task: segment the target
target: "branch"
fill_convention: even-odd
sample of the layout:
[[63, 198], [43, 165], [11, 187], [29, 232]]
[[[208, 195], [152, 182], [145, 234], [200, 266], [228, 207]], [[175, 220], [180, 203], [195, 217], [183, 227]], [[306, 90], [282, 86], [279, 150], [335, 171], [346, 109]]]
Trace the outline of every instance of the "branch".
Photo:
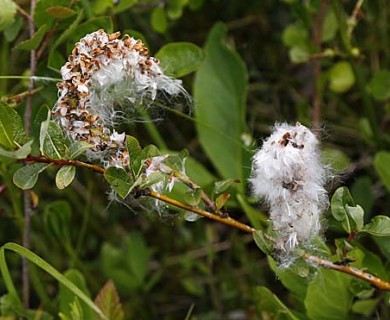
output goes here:
[[[230, 217], [226, 217], [216, 214], [194, 207], [188, 205], [164, 195], [158, 193], [150, 189], [146, 189], [142, 190], [138, 190], [137, 196], [145, 196], [153, 198], [171, 205], [191, 212], [234, 228], [245, 232], [252, 235], [256, 230], [255, 228], [240, 222]], [[303, 257], [308, 264], [315, 265], [347, 274], [367, 282], [379, 289], [385, 291], [390, 291], [390, 283], [362, 270], [346, 265], [337, 264], [319, 257], [304, 253]], [[58, 166], [68, 165], [87, 168], [103, 175], [106, 169], [97, 165], [91, 164], [76, 160], [59, 160], [42, 157], [28, 156], [27, 158], [20, 160], [26, 163], [33, 162], [51, 163]]]

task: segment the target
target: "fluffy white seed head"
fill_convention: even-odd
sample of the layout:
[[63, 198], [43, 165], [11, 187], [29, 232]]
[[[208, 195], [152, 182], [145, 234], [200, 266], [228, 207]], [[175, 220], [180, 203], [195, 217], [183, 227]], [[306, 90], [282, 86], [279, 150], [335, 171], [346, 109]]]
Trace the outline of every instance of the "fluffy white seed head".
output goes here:
[[321, 227], [321, 217], [328, 204], [328, 199], [324, 184], [326, 180], [327, 171], [321, 162], [317, 138], [308, 128], [298, 123], [294, 126], [283, 123], [275, 125], [273, 132], [264, 142], [262, 148], [258, 150], [253, 159], [252, 174], [250, 180], [254, 195], [263, 198], [270, 205], [270, 220], [278, 238], [280, 248], [288, 252], [294, 249], [297, 245], [310, 243], [310, 240], [319, 235]]
[[159, 61], [153, 57], [149, 56], [148, 50], [142, 42], [127, 35], [119, 40], [120, 33], [107, 34], [102, 29], [87, 35], [78, 42], [70, 55], [66, 64], [61, 68], [62, 82], [58, 83], [59, 98], [53, 111], [56, 118], [70, 138], [76, 141], [86, 141], [94, 146], [86, 154], [93, 159], [101, 159], [105, 166], [115, 166], [124, 167], [128, 165], [129, 161], [124, 141], [125, 133], [117, 133], [114, 129], [117, 123], [125, 119], [127, 112], [142, 107], [146, 107], [156, 100], [159, 92], [166, 97], [182, 94], [188, 100], [188, 95], [182, 86], [180, 80], [173, 79], [165, 75], [159, 65]]

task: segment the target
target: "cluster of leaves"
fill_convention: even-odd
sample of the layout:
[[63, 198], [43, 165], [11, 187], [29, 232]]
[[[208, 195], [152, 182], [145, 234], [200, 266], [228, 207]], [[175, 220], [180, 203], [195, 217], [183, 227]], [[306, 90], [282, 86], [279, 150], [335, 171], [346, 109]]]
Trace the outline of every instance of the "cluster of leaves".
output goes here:
[[[0, 293], [0, 318], [50, 319], [58, 315], [63, 319], [185, 318], [192, 311], [193, 318], [212, 319], [239, 315], [256, 318], [295, 319], [344, 319], [350, 317], [369, 318], [376, 313], [386, 318], [389, 296], [350, 276], [309, 265], [301, 257], [288, 269], [279, 269], [274, 259], [272, 231], [265, 231], [266, 217], [247, 194], [254, 138], [267, 135], [270, 123], [287, 120], [310, 123], [312, 97], [322, 100], [322, 118], [330, 132], [324, 148], [324, 160], [331, 162], [347, 187], [331, 189], [339, 184], [337, 177], [329, 188], [332, 194], [326, 244], [321, 238], [311, 253], [332, 261], [366, 270], [384, 280], [388, 280], [390, 220], [387, 215], [390, 189], [390, 141], [388, 133], [390, 54], [386, 41], [390, 32], [388, 22], [389, 3], [384, 2], [343, 4], [338, 1], [264, 1], [254, 4], [218, 1], [164, 1], [110, 0], [88, 1], [38, 0], [33, 17], [37, 31], [27, 40], [27, 23], [15, 1], [3, 0], [0, 18], [1, 56], [10, 63], [0, 66], [0, 182], [0, 246]], [[36, 75], [54, 79], [78, 39], [100, 28], [109, 32], [120, 30], [160, 48], [156, 54], [167, 74], [183, 78], [187, 88], [191, 86], [195, 104], [193, 117], [176, 110], [166, 110], [167, 123], [145, 122], [123, 126], [127, 133], [126, 145], [132, 162], [128, 168], [99, 168], [98, 164], [87, 164], [83, 154], [91, 145], [69, 140], [49, 114], [58, 94], [54, 85], [37, 86], [33, 93], [33, 118], [31, 132], [26, 134], [22, 119], [28, 94], [25, 81], [12, 79], [9, 74], [29, 74], [26, 51], [35, 50], [38, 62]], [[184, 222], [196, 220], [193, 214], [181, 212], [172, 207], [158, 210], [133, 198], [139, 191], [174, 177], [182, 180], [169, 195], [189, 206], [210, 209], [202, 201], [202, 193], [209, 194], [215, 215], [226, 211], [258, 229], [253, 238], [265, 255], [246, 243], [245, 236], [233, 230], [202, 222], [189, 225]], [[21, 284], [18, 260], [4, 254], [13, 251], [31, 262], [32, 309], [24, 308], [19, 298]], [[24, 226], [22, 189], [29, 193], [34, 207], [31, 235], [33, 252], [20, 245]], [[148, 161], [163, 154], [170, 154], [163, 162], [173, 171], [168, 173], [145, 174]], [[131, 210], [114, 202], [107, 208], [106, 192], [110, 187]], [[213, 23], [217, 17], [229, 23]], [[353, 167], [356, 171], [355, 177], [349, 176]], [[205, 43], [202, 48], [194, 43]]]

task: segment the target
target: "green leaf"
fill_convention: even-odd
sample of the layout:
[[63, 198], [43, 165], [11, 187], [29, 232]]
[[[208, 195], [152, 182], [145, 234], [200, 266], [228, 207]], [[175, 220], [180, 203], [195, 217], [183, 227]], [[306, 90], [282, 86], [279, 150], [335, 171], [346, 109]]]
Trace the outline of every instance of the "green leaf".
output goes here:
[[170, 19], [177, 19], [181, 17], [182, 15], [184, 6], [187, 4], [188, 0], [168, 0], [167, 13]]
[[215, 202], [216, 208], [217, 210], [221, 210], [226, 204], [230, 198], [230, 194], [228, 193], [223, 193], [216, 198]]
[[[95, 315], [92, 311], [84, 302], [80, 302], [76, 295], [65, 286], [62, 284], [60, 284], [58, 297], [59, 303], [59, 312], [60, 312], [71, 319], [76, 319], [72, 315], [82, 314], [82, 317], [78, 319], [96, 319]], [[75, 269], [68, 269], [64, 274], [64, 276], [82, 291], [90, 299], [90, 293], [87, 287], [86, 282], [82, 273]], [[103, 314], [105, 312], [102, 310]]]
[[22, 50], [26, 50], [28, 51], [37, 49], [46, 33], [49, 29], [48, 25], [43, 24], [45, 25], [40, 26], [38, 30], [34, 33], [33, 37], [29, 39], [22, 42], [15, 46], [16, 49]]
[[55, 18], [60, 19], [65, 19], [72, 16], [76, 14], [76, 11], [68, 7], [62, 6], [55, 6], [51, 7], [46, 9], [46, 10], [49, 15]]
[[342, 93], [347, 91], [354, 85], [356, 80], [352, 67], [350, 63], [346, 61], [341, 61], [334, 64], [329, 71], [328, 77], [329, 79], [329, 86], [331, 90], [337, 93]]
[[[120, 0], [117, 5], [114, 5], [113, 8], [113, 13], [117, 14], [130, 8], [139, 2], [141, 0]], [[113, 2], [111, 0], [109, 1]]]
[[349, 285], [352, 279], [350, 276], [332, 270], [322, 269], [318, 269], [316, 277], [308, 286], [305, 302], [307, 313], [310, 319], [323, 320], [342, 320], [346, 319], [353, 301], [353, 296], [349, 290]]
[[253, 234], [253, 238], [256, 244], [264, 254], [269, 255], [271, 255], [274, 250], [273, 244], [272, 243], [266, 236], [262, 230], [256, 230]]
[[236, 179], [225, 179], [227, 180], [219, 181], [215, 182], [214, 187], [214, 194], [219, 194], [224, 192], [229, 188], [235, 183], [239, 183], [240, 182]]
[[388, 216], [378, 215], [371, 220], [371, 222], [365, 225], [360, 232], [368, 233], [375, 236], [379, 236], [386, 237], [390, 236], [390, 219]]
[[4, 149], [0, 147], [0, 156], [1, 156], [14, 159], [23, 159], [27, 157], [31, 152], [31, 146], [33, 142], [33, 140], [30, 140], [18, 149], [13, 151], [9, 151]]
[[66, 142], [62, 130], [54, 121], [48, 120], [43, 122], [41, 128], [41, 134], [40, 139], [41, 143], [40, 148], [42, 154], [52, 159], [61, 159], [65, 158], [67, 147]]
[[22, 120], [16, 111], [6, 105], [0, 103], [0, 144], [6, 147], [10, 148], [19, 147], [19, 145], [25, 143], [26, 137], [24, 133], [24, 129]]
[[[244, 64], [238, 54], [227, 47], [224, 40], [226, 33], [226, 26], [218, 22], [213, 28], [208, 37], [205, 49], [206, 57], [197, 72], [194, 87], [194, 99], [197, 103], [196, 114], [196, 123], [201, 145], [221, 176], [226, 179], [231, 178], [237, 178], [244, 182], [249, 174], [250, 157], [241, 138], [246, 131], [245, 114], [245, 103], [247, 91], [247, 72]], [[245, 186], [242, 184], [237, 187], [243, 192]]]
[[335, 192], [332, 197], [331, 202], [331, 209], [333, 217], [338, 221], [340, 221], [342, 226], [347, 233], [351, 233], [353, 231], [359, 231], [362, 227], [363, 223], [364, 213], [363, 209], [358, 205], [356, 206], [350, 193], [347, 187], [339, 187]]
[[307, 29], [303, 26], [299, 24], [292, 24], [287, 26], [283, 32], [282, 39], [284, 44], [289, 47], [294, 47], [302, 45], [306, 45], [309, 38], [309, 34]]
[[259, 314], [263, 315], [267, 318], [275, 320], [298, 320], [290, 310], [280, 301], [276, 295], [272, 293], [269, 289], [263, 286], [260, 286], [255, 288], [254, 292], [257, 302], [256, 306], [258, 310]]
[[88, 143], [84, 141], [78, 141], [76, 142], [71, 144], [68, 151], [68, 158], [71, 159], [75, 159], [82, 154], [87, 150], [93, 147], [93, 145]]
[[331, 8], [328, 8], [325, 18], [322, 33], [322, 41], [325, 42], [332, 40], [335, 36], [337, 32], [338, 28], [338, 25], [335, 13], [334, 12]]
[[142, 286], [148, 273], [148, 265], [150, 258], [151, 251], [148, 247], [142, 234], [137, 232], [135, 232], [130, 235], [130, 237], [125, 241], [127, 254], [125, 255], [129, 267], [131, 272], [138, 281], [139, 285]]
[[105, 171], [104, 175], [105, 179], [118, 194], [122, 199], [126, 198], [129, 193], [131, 192], [134, 187], [134, 182], [133, 180], [130, 176], [124, 169], [115, 167], [110, 167]]
[[135, 137], [127, 135], [126, 138], [126, 147], [129, 155], [130, 161], [132, 161], [138, 157], [142, 151], [142, 149], [139, 143], [139, 142]]
[[333, 170], [337, 171], [341, 171], [347, 169], [351, 162], [349, 158], [342, 150], [331, 148], [324, 148], [321, 156], [324, 161], [324, 163], [330, 165]]
[[62, 166], [58, 171], [56, 175], [56, 180], [55, 178], [56, 185], [58, 189], [63, 189], [70, 185], [72, 182], [75, 176], [76, 170], [74, 166]]
[[14, 41], [19, 34], [20, 31], [24, 21], [22, 17], [21, 16], [17, 16], [15, 19], [15, 21], [4, 30], [4, 34], [5, 38], [8, 42], [10, 42]]
[[71, 220], [72, 210], [69, 203], [63, 200], [58, 200], [49, 204], [45, 207], [44, 216], [44, 223], [46, 231], [57, 241], [65, 246], [69, 246], [71, 243], [70, 231], [71, 227]]
[[50, 164], [42, 163], [35, 163], [31, 164], [28, 164], [16, 171], [13, 177], [13, 181], [15, 185], [24, 190], [30, 189], [33, 188], [37, 181], [40, 173], [50, 166]]
[[197, 70], [199, 67], [205, 56], [203, 50], [197, 46], [191, 43], [183, 42], [178, 42], [176, 43], [170, 43], [164, 46], [157, 52], [155, 56], [160, 60], [160, 63], [165, 73], [171, 75], [175, 77], [181, 77], [186, 75]]
[[99, 292], [95, 300], [95, 303], [109, 319], [114, 320], [124, 320], [124, 313], [117, 290], [112, 280], [108, 280]]
[[353, 184], [351, 189], [351, 193], [354, 199], [358, 199], [359, 204], [361, 205], [364, 211], [365, 212], [369, 214], [371, 211], [373, 207], [374, 203], [373, 184], [370, 177], [366, 176], [363, 176], [359, 178], [356, 178], [354, 183]]
[[389, 192], [390, 192], [390, 165], [389, 167], [390, 159], [390, 152], [380, 151], [375, 156], [374, 162], [374, 166], [377, 172], [383, 183]]
[[390, 97], [390, 71], [388, 70], [379, 70], [379, 71], [375, 73], [368, 86], [368, 88], [370, 91], [372, 95], [376, 100], [383, 101], [388, 100]]
[[196, 189], [194, 190], [190, 190], [184, 195], [184, 199], [185, 203], [190, 205], [191, 206], [198, 206], [201, 200], [201, 189]]
[[27, 259], [32, 263], [36, 265], [42, 269], [66, 287], [71, 291], [90, 308], [96, 313], [104, 320], [109, 320], [102, 312], [99, 307], [94, 304], [91, 299], [74, 284], [52, 266], [40, 257], [35, 254], [29, 250], [15, 243], [9, 242], [0, 247], [0, 268], [4, 279], [6, 279], [7, 289], [10, 294], [17, 299], [19, 305], [20, 303], [17, 294], [16, 290], [13, 285], [8, 267], [5, 258], [5, 250], [9, 250], [14, 252]]
[[368, 318], [372, 318], [373, 315], [380, 301], [380, 299], [369, 299], [365, 300], [359, 300], [354, 303], [352, 307], [352, 312], [360, 314]]
[[302, 63], [304, 63], [308, 61], [310, 57], [310, 51], [308, 47], [303, 45], [301, 46], [296, 46], [292, 47], [289, 51], [289, 57], [292, 62], [297, 64]]
[[0, 31], [2, 31], [8, 27], [9, 26], [13, 24], [17, 10], [17, 5], [14, 1], [10, 0], [0, 0], [1, 9], [0, 12]]
[[57, 19], [54, 16], [48, 15], [48, 11], [50, 11], [52, 7], [68, 7], [69, 5], [69, 1], [67, 0], [39, 0], [36, 5], [34, 13], [34, 21], [36, 25], [38, 28], [45, 24], [47, 25], [50, 30]]
[[168, 22], [166, 17], [164, 8], [158, 6], [152, 11], [151, 18], [151, 24], [154, 30], [160, 33], [164, 33], [167, 29], [168, 25]]

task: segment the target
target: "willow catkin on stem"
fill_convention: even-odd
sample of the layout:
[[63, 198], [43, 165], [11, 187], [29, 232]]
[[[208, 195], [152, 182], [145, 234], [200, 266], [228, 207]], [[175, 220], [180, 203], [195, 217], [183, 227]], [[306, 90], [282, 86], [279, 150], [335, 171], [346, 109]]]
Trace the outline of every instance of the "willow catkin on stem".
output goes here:
[[257, 151], [253, 159], [252, 174], [250, 180], [254, 195], [264, 198], [270, 207], [270, 218], [273, 228], [276, 233], [279, 246], [283, 251], [290, 252], [300, 244], [307, 244], [320, 233], [321, 227], [320, 223], [322, 214], [328, 203], [327, 194], [323, 186], [326, 180], [327, 171], [321, 162], [317, 138], [308, 128], [298, 123], [294, 126], [283, 123], [275, 125], [272, 134], [265, 140], [261, 149]]
[[140, 108], [155, 100], [160, 91], [165, 97], [183, 94], [188, 97], [179, 80], [173, 79], [165, 75], [161, 69], [158, 60], [150, 56], [146, 47], [142, 42], [127, 35], [119, 40], [120, 33], [107, 34], [102, 29], [82, 37], [76, 45], [68, 59], [67, 63], [61, 68], [62, 82], [58, 83], [59, 97], [53, 112], [58, 122], [73, 141], [84, 141], [90, 143], [92, 147], [87, 154], [90, 158], [101, 160], [104, 166], [126, 167], [130, 161], [125, 145], [125, 134], [115, 131], [115, 127], [126, 118], [129, 110]]

